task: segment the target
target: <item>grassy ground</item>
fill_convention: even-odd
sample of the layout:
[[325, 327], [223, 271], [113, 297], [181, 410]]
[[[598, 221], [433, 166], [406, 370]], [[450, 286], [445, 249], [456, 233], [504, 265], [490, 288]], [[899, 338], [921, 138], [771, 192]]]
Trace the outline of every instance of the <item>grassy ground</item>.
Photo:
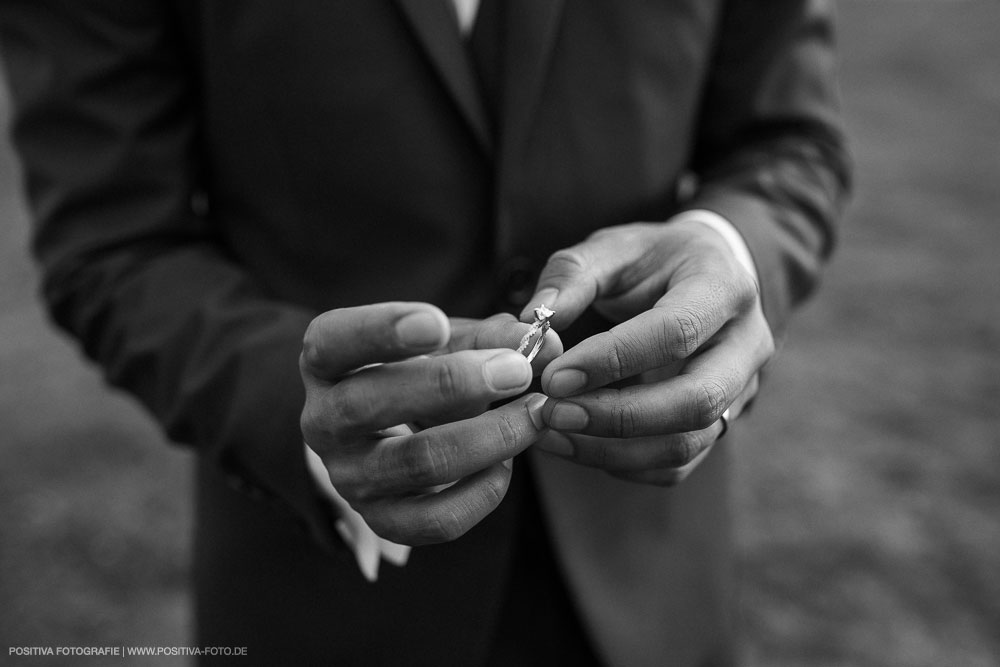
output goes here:
[[[1000, 5], [990, 0], [959, 2], [879, 2], [855, 0], [842, 2], [843, 88], [858, 166], [858, 192], [838, 254], [819, 299], [802, 312], [771, 375], [765, 399], [744, 423], [738, 489], [749, 662], [753, 665], [987, 666], [1000, 664], [1000, 453], [1000, 187]], [[49, 331], [34, 300], [35, 278], [26, 256], [26, 216], [15, 190], [15, 167], [7, 150], [0, 150], [0, 640], [0, 663], [10, 645], [186, 644], [189, 640], [186, 582], [189, 535], [189, 462], [184, 454], [164, 446], [156, 431], [128, 400], [108, 392], [67, 342]], [[0, 98], [0, 125], [9, 111]]]
[[745, 616], [752, 631], [752, 653], [757, 665], [1000, 665], [1000, 310], [1000, 43], [996, 38], [1000, 7], [995, 3], [848, 2], [842, 4], [843, 85], [847, 116], [854, 138], [859, 184], [839, 254], [819, 298], [799, 319], [752, 427], [759, 443], [741, 452], [747, 473], [741, 479], [746, 576]]

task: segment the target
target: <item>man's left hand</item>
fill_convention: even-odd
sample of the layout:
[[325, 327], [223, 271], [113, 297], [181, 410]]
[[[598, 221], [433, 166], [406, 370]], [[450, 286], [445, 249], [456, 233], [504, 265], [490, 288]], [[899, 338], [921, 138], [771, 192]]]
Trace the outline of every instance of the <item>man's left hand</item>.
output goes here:
[[758, 372], [774, 353], [774, 339], [762, 312], [759, 290], [753, 277], [737, 260], [726, 240], [710, 227], [694, 220], [671, 223], [635, 223], [600, 230], [578, 245], [556, 252], [542, 271], [536, 293], [522, 314], [522, 320], [531, 321], [533, 308], [541, 303], [556, 311], [551, 321], [557, 331], [567, 327], [590, 306], [618, 325], [582, 341], [548, 365], [542, 377], [542, 389], [549, 397], [542, 414], [551, 431], [535, 446], [585, 465], [601, 468], [616, 476], [648, 484], [669, 485], [679, 483], [702, 461], [725, 427], [720, 421], [725, 410], [732, 421], [758, 391]]

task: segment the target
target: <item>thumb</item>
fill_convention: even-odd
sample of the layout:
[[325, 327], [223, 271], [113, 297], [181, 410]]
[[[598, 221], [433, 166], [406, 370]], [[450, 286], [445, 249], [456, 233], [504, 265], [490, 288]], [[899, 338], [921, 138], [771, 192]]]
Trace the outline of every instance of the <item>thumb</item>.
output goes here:
[[555, 313], [551, 319], [553, 328], [561, 330], [573, 323], [604, 291], [622, 264], [622, 248], [616, 248], [613, 235], [597, 234], [574, 246], [558, 251], [551, 256], [541, 272], [534, 294], [520, 314], [520, 321], [531, 322], [535, 318], [534, 309], [543, 304]]

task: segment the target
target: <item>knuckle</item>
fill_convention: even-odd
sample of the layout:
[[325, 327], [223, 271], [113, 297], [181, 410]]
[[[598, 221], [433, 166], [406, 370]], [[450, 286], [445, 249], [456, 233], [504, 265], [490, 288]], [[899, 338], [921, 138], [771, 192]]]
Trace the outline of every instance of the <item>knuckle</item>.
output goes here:
[[461, 375], [452, 363], [442, 358], [433, 371], [433, 383], [436, 390], [441, 398], [450, 403], [458, 400], [463, 396], [464, 385]]
[[689, 474], [689, 471], [678, 469], [665, 471], [655, 479], [654, 484], [658, 486], [671, 488], [677, 486], [686, 479]]
[[702, 381], [698, 386], [692, 405], [691, 422], [695, 429], [703, 429], [707, 428], [717, 421], [727, 405], [727, 392], [724, 383], [717, 379], [708, 378]]
[[495, 316], [477, 323], [472, 330], [470, 349], [483, 349], [487, 347], [484, 343], [487, 333], [491, 331], [491, 320], [493, 320]]
[[762, 355], [765, 361], [770, 360], [774, 355], [776, 351], [776, 343], [772, 331], [765, 321], [763, 325], [764, 332], [762, 346]]
[[299, 372], [304, 378], [312, 374], [312, 370], [313, 368], [311, 359], [315, 356], [315, 353], [311, 350], [308, 342], [304, 341], [303, 344], [303, 348], [299, 355], [298, 364]]
[[377, 488], [383, 487], [399, 476], [399, 465], [388, 449], [376, 449], [375, 451], [360, 459], [361, 477], [369, 484]]
[[661, 464], [669, 468], [680, 468], [688, 464], [696, 458], [700, 453], [702, 449], [702, 442], [700, 437], [695, 433], [689, 432], [676, 435], [670, 441]]
[[688, 307], [680, 308], [673, 313], [674, 334], [665, 336], [667, 340], [667, 348], [672, 358], [679, 359], [687, 358], [695, 352], [701, 344], [702, 332], [706, 326], [706, 319], [697, 309]]
[[644, 356], [643, 345], [631, 336], [612, 329], [609, 333], [612, 339], [605, 356], [605, 371], [610, 378], [619, 379], [631, 376], [642, 369]]
[[511, 346], [511, 328], [519, 325], [518, 320], [512, 314], [503, 312], [495, 314], [477, 323], [472, 330], [468, 349], [478, 350], [507, 347]]
[[356, 391], [348, 391], [348, 388], [356, 389], [355, 385], [340, 384], [328, 393], [329, 409], [329, 414], [335, 415], [335, 420], [348, 427], [354, 427], [368, 424], [371, 420], [374, 403], [370, 400], [366, 400], [356, 395]]
[[623, 242], [627, 244], [635, 235], [634, 231], [632, 230], [633, 224], [624, 224], [612, 228], [604, 227], [596, 230], [588, 236], [588, 240], [593, 241], [600, 241], [611, 238], [615, 238], [620, 236], [624, 237]]
[[300, 429], [306, 441], [310, 442], [317, 439], [317, 436], [322, 437], [323, 433], [319, 427], [319, 423], [316, 413], [315, 405], [313, 401], [307, 400], [300, 415]]
[[504, 498], [509, 486], [510, 473], [499, 476], [489, 476], [484, 482], [482, 492], [483, 500], [483, 504], [486, 510], [490, 511], [497, 507]]
[[468, 529], [456, 510], [448, 508], [433, 512], [427, 511], [419, 521], [420, 525], [417, 531], [421, 541], [432, 543], [449, 542], [461, 537]]
[[615, 378], [620, 378], [626, 362], [623, 356], [621, 347], [616, 338], [613, 344], [609, 348], [605, 360], [605, 371], [608, 377]]
[[641, 411], [638, 405], [631, 401], [624, 400], [615, 403], [610, 406], [610, 426], [612, 430], [612, 435], [623, 438], [632, 438], [639, 434], [641, 419]]
[[498, 412], [494, 427], [502, 445], [502, 452], [514, 452], [519, 451], [522, 447], [521, 431], [517, 426], [511, 415], [503, 412]]
[[452, 466], [449, 458], [437, 442], [428, 437], [418, 433], [407, 440], [400, 450], [400, 464], [409, 482], [413, 485], [419, 487], [431, 486], [451, 479], [450, 475]]
[[311, 398], [307, 398], [300, 416], [300, 429], [306, 441], [315, 444], [329, 441], [335, 438], [336, 432], [335, 425], [324, 405], [324, 401]]
[[572, 248], [565, 248], [557, 251], [551, 255], [546, 266], [545, 271], [548, 277], [557, 279], [571, 277], [576, 275], [584, 270], [586, 266], [584, 259], [577, 251]]
[[732, 295], [740, 310], [742, 311], [753, 307], [756, 303], [759, 297], [759, 288], [757, 282], [745, 271], [741, 270], [738, 274], [731, 282]]
[[321, 353], [318, 338], [317, 330], [319, 326], [315, 318], [308, 326], [303, 336], [302, 350], [300, 356], [299, 362], [300, 370], [304, 372], [311, 371], [319, 366], [321, 359]]

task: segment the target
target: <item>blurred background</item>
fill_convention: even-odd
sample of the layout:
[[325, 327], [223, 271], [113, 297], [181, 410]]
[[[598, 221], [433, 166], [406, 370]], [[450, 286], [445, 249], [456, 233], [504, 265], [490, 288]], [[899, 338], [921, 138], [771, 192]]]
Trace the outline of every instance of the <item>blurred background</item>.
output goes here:
[[[992, 0], [847, 0], [840, 3], [843, 95], [857, 166], [857, 188], [838, 252], [818, 298], [797, 318], [753, 415], [740, 422], [737, 486], [743, 602], [749, 664], [760, 667], [814, 665], [1000, 666], [1000, 38], [1000, 4]], [[5, 133], [0, 148], [0, 663], [11, 646], [186, 645], [191, 642], [186, 583], [190, 534], [190, 455], [167, 444], [132, 401], [107, 389], [71, 343], [49, 328], [37, 300], [37, 278], [28, 255], [28, 224], [18, 170]], [[9, 125], [10, 104], [0, 92], [0, 128]]]

